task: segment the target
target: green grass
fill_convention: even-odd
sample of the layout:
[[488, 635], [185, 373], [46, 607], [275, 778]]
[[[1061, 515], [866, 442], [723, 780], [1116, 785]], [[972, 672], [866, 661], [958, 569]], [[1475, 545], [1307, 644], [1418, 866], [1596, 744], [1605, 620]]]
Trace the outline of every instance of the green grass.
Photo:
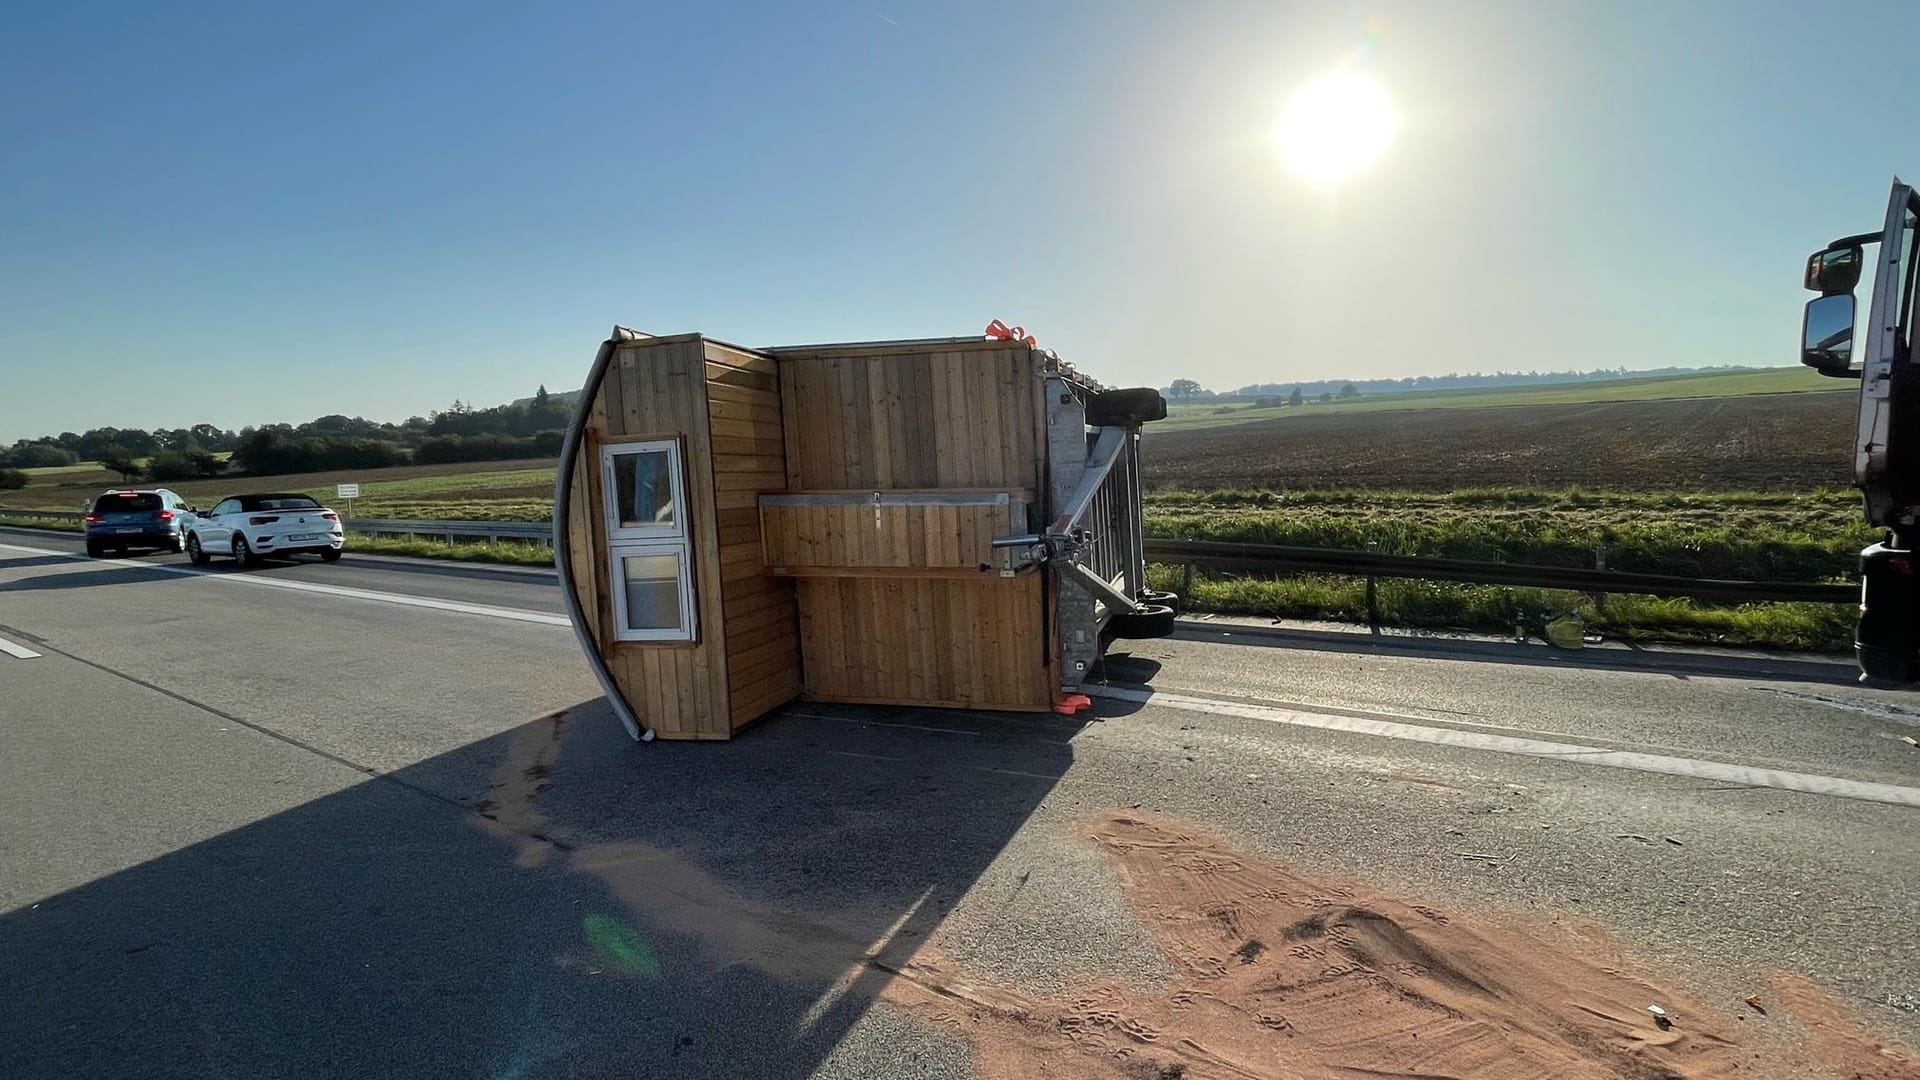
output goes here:
[[1436, 494], [1401, 492], [1258, 492], [1164, 493], [1148, 497], [1148, 535], [1184, 539], [1357, 550], [1551, 566], [1595, 567], [1603, 557], [1606, 569], [1697, 577], [1787, 581], [1839, 580], [1854, 570], [1859, 550], [1879, 537], [1863, 523], [1854, 494], [1830, 491], [1801, 494], [1733, 493], [1719, 495], [1641, 494], [1615, 492], [1483, 490]]
[[1178, 428], [1214, 427], [1275, 418], [1421, 409], [1453, 409], [1643, 401], [1812, 392], [1844, 392], [1851, 389], [1804, 367], [1793, 367], [1530, 386], [1374, 394], [1322, 403], [1313, 400], [1299, 407], [1257, 405], [1250, 403], [1172, 403], [1166, 420], [1148, 426], [1147, 433]]
[[[1584, 594], [1552, 590], [1382, 579], [1377, 582], [1376, 599], [1383, 625], [1430, 629], [1453, 629], [1510, 635], [1518, 627], [1537, 637], [1549, 619], [1577, 610], [1589, 629], [1616, 640], [1692, 643], [1818, 650], [1844, 650], [1850, 646], [1855, 611], [1847, 605], [1772, 603], [1720, 607], [1684, 600], [1615, 594], [1599, 601]], [[1312, 574], [1276, 579], [1195, 575], [1187, 604], [1194, 610], [1295, 619], [1364, 622], [1367, 611], [1363, 579]], [[1179, 591], [1184, 585], [1180, 567], [1150, 566], [1148, 578], [1156, 589]]]
[[348, 552], [487, 563], [549, 567], [553, 565], [552, 549], [540, 545], [506, 542], [495, 544], [441, 541], [420, 539], [403, 540], [349, 535], [347, 543]]

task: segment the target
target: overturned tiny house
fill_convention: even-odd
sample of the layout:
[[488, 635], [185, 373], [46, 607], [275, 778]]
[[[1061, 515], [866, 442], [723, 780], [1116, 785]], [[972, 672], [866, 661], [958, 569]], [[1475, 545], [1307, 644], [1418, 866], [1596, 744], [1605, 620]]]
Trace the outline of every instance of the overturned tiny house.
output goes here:
[[1028, 342], [977, 337], [747, 349], [693, 334], [656, 337], [617, 327], [596, 355], [563, 445], [555, 503], [555, 548], [570, 615], [591, 666], [624, 724], [637, 738], [722, 739], [794, 699], [1006, 710], [1048, 710], [1076, 691], [1112, 637], [1158, 637], [1172, 630], [1174, 598], [1146, 591], [1138, 471], [1139, 426], [1166, 415], [1164, 401], [1152, 390], [1107, 390]]

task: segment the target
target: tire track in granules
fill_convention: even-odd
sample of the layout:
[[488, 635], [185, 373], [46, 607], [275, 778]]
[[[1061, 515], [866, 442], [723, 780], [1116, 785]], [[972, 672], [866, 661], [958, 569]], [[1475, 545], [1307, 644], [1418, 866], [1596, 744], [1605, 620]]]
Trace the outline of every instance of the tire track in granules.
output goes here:
[[[884, 998], [969, 1036], [980, 1077], [1281, 1080], [1381, 1077], [1408, 1080], [1535, 1080], [1541, 1078], [1648, 1080], [1815, 1077], [1879, 1080], [1920, 1077], [1913, 1054], [1878, 1042], [1847, 1020], [1823, 990], [1793, 975], [1775, 978], [1769, 1036], [1734, 1018], [1744, 1005], [1713, 1007], [1641, 969], [1598, 931], [1564, 925], [1526, 930], [1308, 875], [1242, 855], [1188, 824], [1135, 810], [1102, 814], [1088, 823], [1088, 837], [1114, 860], [1129, 902], [1177, 969], [1167, 992], [1143, 993], [1112, 982], [1087, 986], [1058, 1001], [987, 984], [932, 947], [897, 967]], [[1646, 1008], [1661, 1003], [1674, 1022], [1663, 1030]]]

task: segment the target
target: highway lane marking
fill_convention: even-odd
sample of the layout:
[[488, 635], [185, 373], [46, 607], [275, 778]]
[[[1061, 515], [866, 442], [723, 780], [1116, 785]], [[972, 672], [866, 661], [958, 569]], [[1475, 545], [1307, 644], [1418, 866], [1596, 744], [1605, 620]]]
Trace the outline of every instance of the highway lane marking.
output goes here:
[[195, 568], [118, 559], [95, 559], [76, 553], [6, 544], [0, 544], [0, 550], [30, 554], [59, 556], [102, 568], [118, 566], [260, 587], [384, 603], [515, 621], [570, 628], [572, 624], [566, 616], [522, 609], [498, 607], [413, 595], [230, 573], [215, 573]]
[[0, 638], [0, 651], [17, 658], [26, 659], [38, 658], [43, 655], [4, 638]]
[[1657, 754], [1615, 750], [1577, 744], [1299, 710], [1147, 690], [1083, 687], [1082, 692], [1093, 697], [1318, 729], [1340, 731], [1436, 745], [1558, 760], [1597, 766], [1920, 808], [1920, 788]]

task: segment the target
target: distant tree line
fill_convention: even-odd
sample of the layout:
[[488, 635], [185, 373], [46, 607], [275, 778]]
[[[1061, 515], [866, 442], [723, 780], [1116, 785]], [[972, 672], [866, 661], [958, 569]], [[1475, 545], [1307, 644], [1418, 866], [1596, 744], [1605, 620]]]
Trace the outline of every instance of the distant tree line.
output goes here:
[[[531, 398], [480, 410], [458, 400], [445, 410], [395, 424], [333, 414], [298, 425], [277, 424], [226, 431], [204, 423], [190, 428], [152, 430], [105, 428], [21, 440], [0, 453], [0, 489], [8, 486], [17, 475], [21, 487], [28, 477], [19, 470], [96, 461], [130, 481], [141, 479], [165, 482], [217, 476], [230, 469], [256, 475], [384, 468], [397, 465], [496, 460], [557, 455], [570, 406], [542, 386]], [[217, 456], [230, 450], [231, 461]]]

